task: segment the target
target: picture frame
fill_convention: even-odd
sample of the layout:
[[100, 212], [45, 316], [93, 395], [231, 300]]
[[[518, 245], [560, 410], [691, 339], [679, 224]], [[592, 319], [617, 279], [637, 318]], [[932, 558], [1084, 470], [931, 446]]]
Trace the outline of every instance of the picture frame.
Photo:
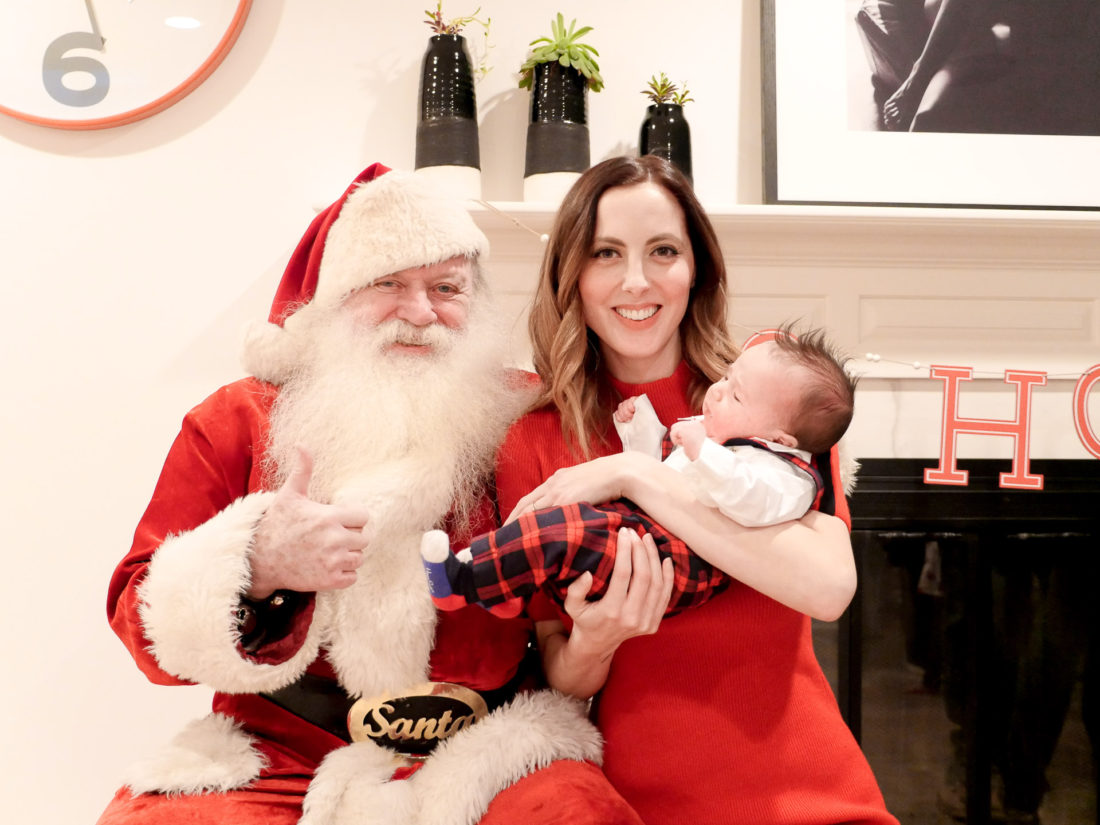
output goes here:
[[[764, 203], [771, 204], [873, 205], [1076, 210], [1100, 210], [1100, 127], [1072, 123], [1071, 130], [1091, 130], [1091, 134], [1020, 134], [962, 131], [887, 131], [881, 123], [881, 110], [873, 100], [872, 63], [856, 14], [867, 0], [761, 0], [764, 160]], [[981, 91], [989, 124], [1007, 121], [1019, 97], [1003, 83], [999, 92]], [[1100, 73], [1088, 80], [1063, 71], [1077, 85], [1065, 95], [1085, 93], [1100, 104]], [[1040, 129], [1060, 122], [1056, 113], [1038, 121]], [[1031, 86], [1037, 86], [1043, 70], [1027, 76]], [[1089, 27], [1100, 25], [1100, 12], [1090, 14]], [[995, 66], [1001, 56], [992, 52], [987, 64]], [[1069, 112], [1074, 101], [1066, 99], [1060, 109]], [[1058, 98], [1044, 91], [1043, 105]], [[1064, 37], [1078, 37], [1071, 25]], [[1019, 112], [1031, 118], [1034, 107]], [[1044, 4], [1015, 4], [1034, 8]]]

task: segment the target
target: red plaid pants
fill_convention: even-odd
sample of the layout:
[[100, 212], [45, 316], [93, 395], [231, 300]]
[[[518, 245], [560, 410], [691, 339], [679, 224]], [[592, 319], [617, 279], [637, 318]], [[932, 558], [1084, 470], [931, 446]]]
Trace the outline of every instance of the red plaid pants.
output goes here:
[[563, 604], [567, 587], [585, 571], [593, 574], [593, 584], [588, 597], [592, 601], [604, 594], [614, 566], [618, 530], [622, 527], [633, 528], [639, 535], [652, 534], [661, 558], [672, 558], [674, 566], [674, 587], [665, 616], [702, 603], [729, 585], [730, 577], [692, 553], [683, 542], [639, 511], [631, 501], [620, 499], [597, 507], [584, 503], [544, 509], [528, 513], [495, 531], [476, 538], [471, 544], [473, 579], [478, 601], [488, 607], [516, 598], [526, 601], [540, 587], [559, 604]]

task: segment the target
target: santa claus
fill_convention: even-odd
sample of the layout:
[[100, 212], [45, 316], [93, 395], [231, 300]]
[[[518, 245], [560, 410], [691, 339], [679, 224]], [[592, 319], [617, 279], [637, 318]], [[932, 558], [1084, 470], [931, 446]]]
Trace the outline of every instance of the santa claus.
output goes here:
[[488, 243], [461, 205], [436, 195], [416, 176], [373, 165], [313, 223], [287, 266], [269, 321], [251, 332], [244, 349], [249, 377], [222, 388], [187, 414], [127, 555], [112, 576], [108, 603], [109, 621], [147, 677], [159, 685], [206, 684], [215, 690], [212, 713], [189, 725], [159, 752], [135, 765], [99, 823], [303, 823], [310, 825], [381, 823], [640, 823], [599, 774], [600, 738], [577, 703], [556, 693], [534, 690], [526, 669], [529, 622], [497, 619], [479, 608], [436, 614], [417, 553], [422, 532], [442, 525], [459, 546], [494, 525], [495, 510], [485, 491], [496, 446], [525, 402], [525, 383], [501, 366], [502, 343], [481, 267]]

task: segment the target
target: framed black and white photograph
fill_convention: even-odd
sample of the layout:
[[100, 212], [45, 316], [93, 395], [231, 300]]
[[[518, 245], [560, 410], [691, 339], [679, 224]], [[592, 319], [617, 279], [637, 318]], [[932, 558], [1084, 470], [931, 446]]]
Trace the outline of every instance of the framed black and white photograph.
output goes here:
[[865, 204], [1072, 209], [1100, 209], [1100, 0], [762, 0], [765, 202], [773, 204]]

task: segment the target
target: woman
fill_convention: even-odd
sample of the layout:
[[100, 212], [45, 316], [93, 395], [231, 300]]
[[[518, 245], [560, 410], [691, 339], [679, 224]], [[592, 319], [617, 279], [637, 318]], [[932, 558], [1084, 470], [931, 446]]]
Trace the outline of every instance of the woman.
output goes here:
[[535, 365], [542, 379], [540, 405], [512, 427], [499, 459], [498, 488], [502, 513], [575, 502], [628, 497], [709, 561], [730, 573], [738, 582], [708, 604], [660, 621], [671, 584], [671, 567], [659, 563], [652, 543], [623, 535], [611, 584], [603, 601], [586, 603], [587, 578], [572, 585], [563, 618], [548, 603], [532, 605], [548, 679], [558, 689], [584, 698], [598, 692], [597, 719], [605, 738], [605, 772], [648, 825], [668, 823], [897, 823], [886, 811], [870, 769], [845, 724], [811, 648], [810, 617], [836, 620], [855, 592], [855, 567], [844, 522], [815, 511], [798, 522], [771, 528], [743, 529], [691, 498], [677, 473], [640, 454], [618, 454], [618, 439], [609, 423], [616, 402], [646, 392], [664, 424], [698, 411], [703, 391], [737, 354], [725, 328], [725, 272], [715, 234], [685, 179], [665, 162], [650, 156], [607, 160], [582, 175], [561, 206], [544, 261], [530, 321]]

